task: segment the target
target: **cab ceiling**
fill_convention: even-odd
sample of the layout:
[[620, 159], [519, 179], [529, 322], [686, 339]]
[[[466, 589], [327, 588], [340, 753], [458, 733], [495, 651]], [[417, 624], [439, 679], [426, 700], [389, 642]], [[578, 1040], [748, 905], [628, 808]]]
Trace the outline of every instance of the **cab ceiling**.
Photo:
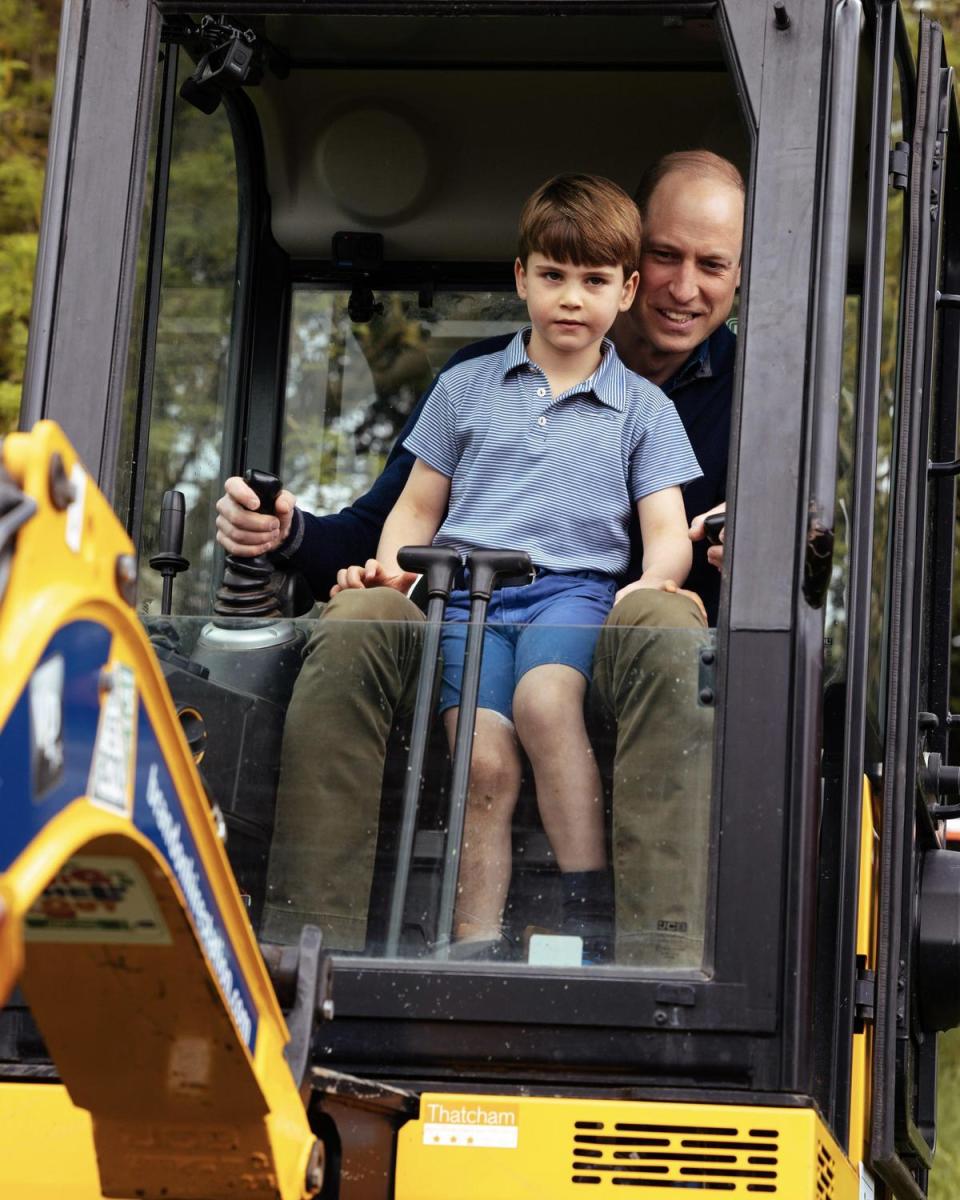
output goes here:
[[269, 17], [261, 28], [292, 66], [285, 80], [269, 75], [249, 92], [261, 121], [275, 239], [295, 259], [328, 259], [332, 234], [342, 230], [382, 232], [388, 262], [503, 261], [514, 257], [517, 215], [524, 198], [544, 179], [559, 172], [584, 171], [607, 175], [632, 192], [645, 165], [667, 151], [703, 145], [730, 157], [745, 171], [750, 153], [734, 84], [725, 67], [718, 32], [711, 20], [643, 15], [618, 17]]

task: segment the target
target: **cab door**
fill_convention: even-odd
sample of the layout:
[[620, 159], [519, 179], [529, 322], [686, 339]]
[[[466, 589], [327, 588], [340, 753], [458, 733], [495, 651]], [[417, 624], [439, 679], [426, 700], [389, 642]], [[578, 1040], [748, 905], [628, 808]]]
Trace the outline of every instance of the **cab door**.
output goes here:
[[924, 1196], [935, 1143], [936, 1034], [957, 1020], [945, 972], [954, 962], [946, 946], [930, 952], [941, 908], [932, 882], [941, 871], [952, 872], [952, 858], [944, 849], [940, 795], [950, 783], [933, 756], [946, 754], [949, 713], [949, 653], [957, 400], [958, 272], [957, 250], [960, 168], [952, 71], [947, 64], [940, 26], [922, 18], [909, 166], [905, 235], [905, 265], [889, 546], [884, 745], [881, 785], [876, 993], [870, 1154], [875, 1172], [899, 1196]]

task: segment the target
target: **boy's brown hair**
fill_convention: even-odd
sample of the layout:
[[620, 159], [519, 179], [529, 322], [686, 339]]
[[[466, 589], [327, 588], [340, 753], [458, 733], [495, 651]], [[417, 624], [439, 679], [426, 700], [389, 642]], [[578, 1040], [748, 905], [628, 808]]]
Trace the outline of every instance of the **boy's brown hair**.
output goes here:
[[530, 253], [537, 252], [557, 261], [580, 266], [623, 266], [625, 279], [636, 270], [640, 259], [641, 221], [637, 206], [626, 192], [610, 180], [600, 176], [581, 174], [557, 175], [540, 186], [525, 203], [520, 219], [518, 256], [525, 266]]

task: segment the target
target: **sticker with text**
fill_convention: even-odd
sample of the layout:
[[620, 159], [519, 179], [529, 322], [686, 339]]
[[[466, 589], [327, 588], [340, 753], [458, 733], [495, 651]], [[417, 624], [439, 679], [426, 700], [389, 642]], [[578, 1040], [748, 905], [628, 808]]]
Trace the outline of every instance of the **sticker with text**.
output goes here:
[[135, 682], [133, 669], [122, 663], [115, 663], [104, 678], [110, 682], [102, 702], [87, 788], [87, 795], [91, 801], [101, 807], [124, 816], [128, 815], [130, 807], [132, 772], [132, 756], [135, 710]]
[[154, 894], [138, 864], [129, 858], [79, 855], [67, 860], [25, 915], [25, 939], [33, 942], [170, 945], [171, 939]]
[[58, 654], [50, 658], [35, 669], [29, 682], [29, 701], [33, 795], [37, 802], [61, 780], [64, 768], [63, 718], [64, 674], [64, 658]]
[[497, 1103], [460, 1101], [447, 1103], [430, 1099], [423, 1104], [423, 1142], [427, 1145], [473, 1148], [489, 1148], [514, 1149], [518, 1148], [518, 1112], [516, 1107]]

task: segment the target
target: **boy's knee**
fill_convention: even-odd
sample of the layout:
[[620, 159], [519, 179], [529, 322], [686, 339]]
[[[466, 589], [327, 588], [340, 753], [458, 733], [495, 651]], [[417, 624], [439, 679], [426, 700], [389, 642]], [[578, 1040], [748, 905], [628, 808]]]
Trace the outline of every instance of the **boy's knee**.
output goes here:
[[514, 697], [514, 717], [519, 735], [529, 753], [536, 753], [538, 748], [567, 740], [571, 724], [581, 724], [583, 719], [583, 686], [580, 675], [572, 668], [565, 668], [561, 676], [546, 672], [530, 672], [521, 679], [521, 685], [526, 681], [527, 686], [519, 686]]
[[704, 620], [695, 602], [689, 596], [648, 588], [640, 588], [628, 594], [614, 605], [607, 619], [607, 626], [678, 628], [705, 628]]
[[422, 620], [422, 613], [410, 599], [394, 588], [380, 587], [367, 589], [346, 589], [336, 594], [328, 603], [323, 612], [323, 619], [378, 621], [399, 621]]
[[475, 738], [471, 759], [470, 782], [471, 804], [484, 809], [512, 807], [521, 779], [521, 765], [516, 751], [505, 747], [500, 740], [487, 737]]

